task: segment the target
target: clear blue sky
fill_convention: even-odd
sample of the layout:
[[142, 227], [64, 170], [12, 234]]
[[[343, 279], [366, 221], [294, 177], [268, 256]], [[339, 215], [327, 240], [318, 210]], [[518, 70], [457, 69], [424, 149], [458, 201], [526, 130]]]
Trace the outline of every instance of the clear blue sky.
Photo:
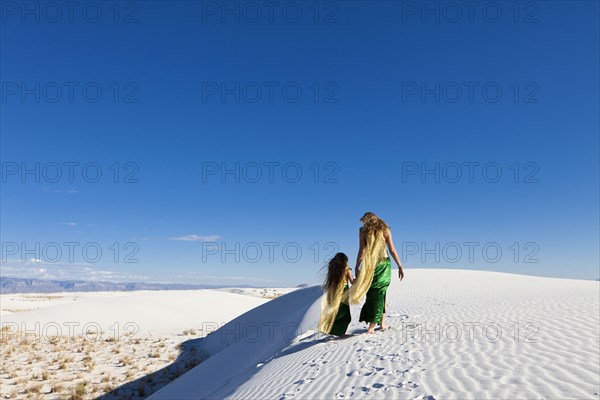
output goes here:
[[479, 2], [471, 10], [461, 2], [282, 2], [270, 8], [262, 2], [145, 1], [80, 3], [73, 9], [43, 2], [2, 2], [0, 47], [2, 192], [1, 196], [2, 276], [280, 286], [319, 282], [325, 259], [336, 251], [344, 251], [355, 262], [360, 216], [373, 210], [389, 223], [409, 277], [411, 268], [460, 268], [586, 279], [599, 279], [599, 3], [595, 1]]

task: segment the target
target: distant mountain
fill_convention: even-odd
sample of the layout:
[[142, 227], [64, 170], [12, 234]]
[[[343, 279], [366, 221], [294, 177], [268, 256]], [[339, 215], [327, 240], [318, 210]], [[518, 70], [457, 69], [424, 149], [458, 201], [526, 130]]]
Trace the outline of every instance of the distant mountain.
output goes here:
[[22, 278], [0, 277], [0, 294], [21, 293], [41, 293], [64, 292], [83, 292], [112, 291], [160, 290], [181, 290], [204, 289], [210, 289], [230, 287], [249, 288], [254, 286], [246, 285], [205, 285], [183, 284], [165, 284], [136, 282], [124, 283], [85, 281], [67, 280], [47, 280], [32, 278]]

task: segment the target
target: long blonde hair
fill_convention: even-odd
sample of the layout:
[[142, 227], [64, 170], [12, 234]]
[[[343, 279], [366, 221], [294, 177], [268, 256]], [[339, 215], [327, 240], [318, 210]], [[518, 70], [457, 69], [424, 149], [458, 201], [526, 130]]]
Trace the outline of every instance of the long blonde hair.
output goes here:
[[360, 220], [363, 224], [363, 227], [361, 228], [365, 233], [368, 236], [369, 233], [375, 231], [385, 231], [390, 228], [385, 222], [385, 221], [380, 218], [372, 212], [366, 212]]
[[377, 265], [381, 260], [381, 255], [386, 245], [384, 235], [389, 230], [389, 226], [381, 219], [371, 212], [366, 212], [360, 220], [363, 224], [362, 231], [366, 239], [362, 262], [362, 267], [353, 285], [348, 292], [349, 301], [352, 305], [360, 303], [371, 285], [373, 278], [375, 269]]
[[324, 295], [321, 306], [321, 315], [319, 323], [319, 330], [328, 335], [333, 326], [341, 303], [344, 302], [344, 291], [346, 271], [348, 268], [348, 257], [343, 253], [337, 253], [329, 262], [327, 266], [328, 272], [324, 286], [323, 284]]

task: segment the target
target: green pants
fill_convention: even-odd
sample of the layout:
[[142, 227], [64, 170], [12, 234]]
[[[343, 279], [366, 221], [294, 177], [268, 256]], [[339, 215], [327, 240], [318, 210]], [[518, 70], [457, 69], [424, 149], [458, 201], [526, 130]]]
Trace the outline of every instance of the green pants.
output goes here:
[[330, 332], [329, 333], [333, 335], [340, 336], [345, 335], [347, 328], [351, 321], [351, 317], [350, 308], [348, 304], [341, 302], [334, 323]]
[[391, 262], [389, 258], [386, 258], [378, 263], [374, 272], [373, 280], [369, 289], [366, 295], [366, 301], [361, 310], [359, 321], [370, 322], [380, 324], [385, 311], [386, 293], [391, 281]]

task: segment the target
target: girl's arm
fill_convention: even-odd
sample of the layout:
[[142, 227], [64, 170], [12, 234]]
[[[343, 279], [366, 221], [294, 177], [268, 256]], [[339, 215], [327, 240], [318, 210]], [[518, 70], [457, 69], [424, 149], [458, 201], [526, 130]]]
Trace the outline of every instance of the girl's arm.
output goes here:
[[355, 276], [358, 276], [360, 264], [363, 258], [364, 252], [364, 246], [365, 236], [362, 229], [360, 230], [359, 231], [359, 248], [356, 262], [355, 271]]
[[346, 276], [350, 284], [354, 284], [354, 279], [351, 272], [350, 268], [347, 268], [346, 271]]
[[395, 248], [394, 245], [392, 237], [391, 230], [388, 229], [386, 235], [386, 242], [388, 246], [390, 252], [394, 260], [398, 266], [399, 268], [399, 276], [400, 280], [402, 280], [404, 276], [403, 267], [400, 261]]

